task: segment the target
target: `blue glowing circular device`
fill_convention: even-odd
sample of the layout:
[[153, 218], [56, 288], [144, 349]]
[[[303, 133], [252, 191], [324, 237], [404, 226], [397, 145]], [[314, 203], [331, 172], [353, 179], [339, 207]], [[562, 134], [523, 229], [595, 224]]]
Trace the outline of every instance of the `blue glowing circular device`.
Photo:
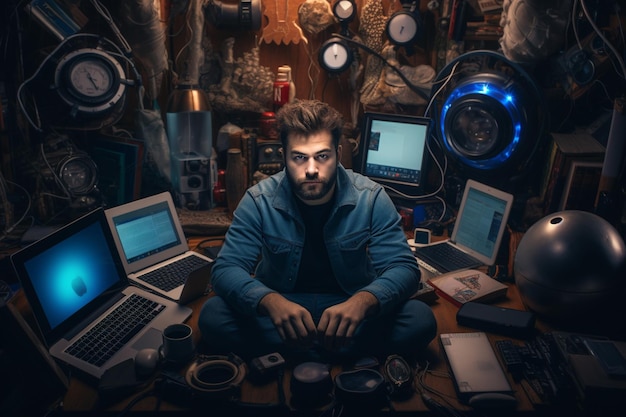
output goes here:
[[542, 101], [541, 94], [533, 82], [523, 70], [500, 54], [493, 51], [473, 51], [462, 55], [448, 64], [440, 73], [433, 84], [433, 98], [437, 106], [432, 117], [435, 122], [438, 137], [444, 149], [461, 168], [478, 173], [492, 173], [496, 171], [516, 171], [525, 165], [535, 150], [539, 141], [543, 123], [543, 115], [540, 109]]

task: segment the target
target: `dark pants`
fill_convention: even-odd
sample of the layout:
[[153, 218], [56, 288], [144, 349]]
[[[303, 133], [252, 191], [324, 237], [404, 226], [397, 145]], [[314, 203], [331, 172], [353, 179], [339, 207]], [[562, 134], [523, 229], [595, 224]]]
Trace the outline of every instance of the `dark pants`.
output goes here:
[[[412, 357], [422, 351], [436, 335], [437, 323], [429, 306], [418, 300], [410, 299], [391, 314], [377, 316], [365, 320], [356, 331], [352, 344], [343, 351], [337, 352], [338, 356], [375, 356], [380, 358], [389, 354], [399, 354]], [[225, 354], [232, 352], [246, 359], [274, 352], [279, 352], [287, 356], [304, 352], [286, 346], [268, 316], [244, 316], [231, 309], [220, 296], [212, 296], [201, 309], [198, 324], [203, 340], [213, 353]], [[345, 301], [348, 296], [332, 294], [309, 294], [290, 293], [282, 295], [289, 300], [305, 307], [311, 314], [315, 323], [318, 323], [322, 313], [328, 307]], [[321, 352], [321, 347], [315, 351]]]

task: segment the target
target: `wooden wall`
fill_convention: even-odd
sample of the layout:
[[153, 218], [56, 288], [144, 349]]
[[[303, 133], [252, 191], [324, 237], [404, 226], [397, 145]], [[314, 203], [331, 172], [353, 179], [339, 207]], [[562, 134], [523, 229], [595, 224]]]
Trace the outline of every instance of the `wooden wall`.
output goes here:
[[[275, 74], [280, 65], [289, 65], [292, 69], [292, 76], [296, 86], [296, 97], [302, 99], [317, 99], [327, 102], [341, 112], [349, 123], [354, 120], [354, 109], [351, 105], [350, 70], [337, 74], [329, 74], [320, 68], [318, 58], [320, 46], [335, 33], [340, 33], [340, 24], [336, 22], [321, 32], [314, 34], [303, 31], [304, 38], [297, 42], [288, 41], [278, 43], [273, 41], [269, 42], [263, 39], [266, 28], [271, 23], [266, 15], [266, 9], [287, 7], [289, 16], [297, 18], [297, 9], [304, 0], [263, 0], [263, 20], [259, 31], [245, 30], [229, 30], [217, 29], [207, 17], [205, 28], [206, 33], [211, 42], [214, 51], [220, 51], [220, 46], [225, 39], [231, 37], [235, 38], [234, 54], [238, 56], [258, 45], [261, 65], [269, 68]], [[434, 36], [433, 14], [426, 8], [426, 1], [421, 1], [420, 10], [427, 23], [424, 39], [417, 45], [413, 53], [407, 54], [403, 47], [398, 49], [398, 58], [401, 64], [415, 66], [421, 64], [432, 65], [434, 54], [432, 47]], [[358, 17], [349, 26], [350, 33], [358, 36], [361, 24], [360, 19], [361, 10], [368, 0], [356, 0]], [[381, 0], [383, 13], [390, 15], [403, 7], [398, 0]], [[373, 110], [390, 112], [422, 114], [424, 109], [393, 106]], [[177, 51], [185, 42], [184, 35], [172, 39], [171, 51]], [[363, 60], [369, 56], [365, 49], [354, 47]], [[174, 32], [179, 33], [185, 22], [179, 18], [175, 24], [176, 28]], [[163, 12], [166, 16], [169, 10], [168, 0], [161, 0]], [[224, 119], [222, 115], [217, 114], [218, 123]], [[359, 106], [359, 115], [364, 110], [364, 106]], [[357, 89], [360, 85], [362, 78], [357, 81]]]

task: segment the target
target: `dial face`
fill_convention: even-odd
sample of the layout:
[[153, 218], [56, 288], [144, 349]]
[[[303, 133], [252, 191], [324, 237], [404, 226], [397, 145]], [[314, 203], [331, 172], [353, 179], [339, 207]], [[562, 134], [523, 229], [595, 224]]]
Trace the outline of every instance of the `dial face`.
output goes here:
[[85, 48], [70, 52], [63, 57], [57, 65], [55, 73], [55, 88], [60, 97], [78, 113], [100, 113], [112, 109], [124, 96], [126, 87], [123, 69], [119, 62], [107, 53], [101, 50], [89, 48]]
[[93, 59], [91, 60], [80, 60], [71, 65], [69, 73], [70, 86], [78, 93], [87, 97], [96, 98], [100, 97], [109, 92], [113, 85], [113, 75], [108, 65], [103, 61], [99, 59]]
[[352, 0], [338, 0], [333, 6], [333, 12], [336, 17], [341, 21], [348, 21], [353, 19], [355, 15], [356, 11], [355, 4]]
[[401, 45], [412, 43], [415, 38], [416, 38], [418, 30], [418, 24], [414, 15], [408, 12], [398, 12], [391, 17], [387, 24], [387, 34], [391, 41], [396, 44]]
[[334, 72], [339, 72], [343, 71], [349, 67], [351, 63], [351, 54], [349, 48], [342, 42], [331, 40], [324, 44], [320, 52], [320, 58], [321, 64], [327, 71]]
[[63, 182], [71, 193], [79, 195], [85, 194], [92, 190], [95, 185], [96, 169], [91, 160], [83, 157], [74, 157], [65, 162], [60, 168], [60, 176]]

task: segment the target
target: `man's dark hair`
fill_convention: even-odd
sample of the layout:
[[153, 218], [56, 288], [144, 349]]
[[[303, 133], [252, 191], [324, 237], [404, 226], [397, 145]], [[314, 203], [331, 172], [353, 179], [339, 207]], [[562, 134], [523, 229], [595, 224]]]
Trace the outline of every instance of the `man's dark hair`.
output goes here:
[[306, 136], [323, 131], [330, 131], [335, 150], [337, 150], [340, 142], [343, 126], [343, 117], [339, 112], [327, 104], [318, 100], [301, 100], [297, 99], [280, 108], [276, 114], [277, 122], [279, 128], [281, 144], [286, 152], [287, 147], [289, 133], [294, 133]]

